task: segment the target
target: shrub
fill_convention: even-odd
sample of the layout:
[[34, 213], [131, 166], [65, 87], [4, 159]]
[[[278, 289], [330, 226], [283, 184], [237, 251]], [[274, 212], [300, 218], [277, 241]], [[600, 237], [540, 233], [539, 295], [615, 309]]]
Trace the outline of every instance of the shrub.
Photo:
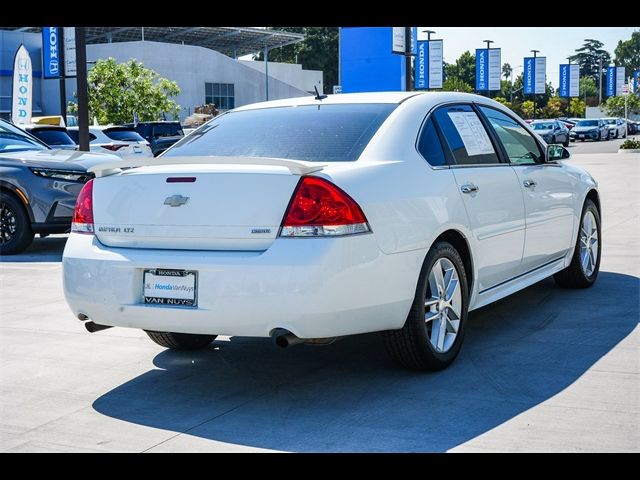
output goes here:
[[621, 144], [619, 148], [622, 149], [640, 149], [640, 140], [627, 139]]

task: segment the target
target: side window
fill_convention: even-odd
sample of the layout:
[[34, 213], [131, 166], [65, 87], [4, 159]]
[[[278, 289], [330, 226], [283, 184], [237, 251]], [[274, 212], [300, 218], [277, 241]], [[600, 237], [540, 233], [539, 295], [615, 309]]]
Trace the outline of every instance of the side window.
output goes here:
[[453, 155], [456, 165], [499, 164], [499, 159], [488, 135], [479, 117], [469, 105], [454, 105], [439, 107], [433, 114]]
[[524, 164], [541, 163], [544, 157], [537, 142], [529, 132], [517, 122], [506, 114], [492, 108], [483, 106], [479, 106], [480, 110], [484, 113], [492, 127], [493, 127], [505, 150], [510, 162], [516, 164]]
[[444, 152], [439, 138], [434, 125], [432, 117], [430, 115], [422, 131], [418, 144], [418, 150], [431, 166], [442, 166], [447, 164]]

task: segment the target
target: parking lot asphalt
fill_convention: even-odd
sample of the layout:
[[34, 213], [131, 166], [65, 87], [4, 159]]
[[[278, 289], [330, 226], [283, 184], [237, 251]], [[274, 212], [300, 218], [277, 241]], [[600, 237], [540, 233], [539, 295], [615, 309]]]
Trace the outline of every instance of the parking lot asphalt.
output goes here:
[[2, 258], [0, 265], [0, 451], [132, 451], [136, 452], [265, 450], [338, 452], [345, 451], [640, 451], [640, 247], [640, 154], [583, 154], [569, 160], [588, 169], [600, 182], [603, 217], [603, 252], [600, 275], [593, 289], [564, 290], [548, 279], [495, 304], [471, 313], [464, 346], [457, 361], [447, 370], [433, 374], [404, 371], [389, 362], [378, 334], [351, 337], [328, 347], [297, 346], [286, 350], [275, 348], [269, 339], [221, 338], [205, 351], [194, 353], [168, 352], [152, 343], [142, 331], [116, 328], [90, 335], [68, 309], [63, 298], [60, 261], [65, 236], [38, 239], [25, 255]]
[[[620, 138], [619, 139], [615, 139], [600, 141], [590, 141], [592, 140], [570, 142], [568, 149], [573, 155], [587, 153], [617, 153], [620, 145], [624, 142], [624, 139]], [[629, 138], [636, 140], [640, 140], [640, 135], [630, 135]]]

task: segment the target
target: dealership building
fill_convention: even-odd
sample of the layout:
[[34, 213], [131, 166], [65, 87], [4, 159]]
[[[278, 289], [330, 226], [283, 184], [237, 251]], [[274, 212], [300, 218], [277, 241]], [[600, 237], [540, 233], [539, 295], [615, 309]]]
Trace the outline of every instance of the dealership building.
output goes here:
[[[288, 32], [239, 27], [86, 27], [88, 69], [97, 60], [112, 57], [121, 63], [134, 58], [164, 77], [177, 83], [182, 93], [173, 99], [181, 106], [180, 119], [184, 119], [194, 112], [194, 107], [214, 102], [221, 111], [255, 102], [308, 95], [316, 88], [323, 92], [323, 71], [303, 70], [301, 65], [239, 59], [248, 55], [272, 50], [302, 41], [303, 35]], [[0, 117], [8, 118], [10, 113], [13, 65], [14, 56], [20, 44], [24, 44], [31, 57], [33, 68], [33, 115], [52, 115], [60, 113], [60, 79], [43, 79], [43, 39], [40, 27], [1, 27], [0, 32]], [[66, 78], [65, 83], [67, 101], [76, 101], [73, 93], [77, 91], [75, 78]]]

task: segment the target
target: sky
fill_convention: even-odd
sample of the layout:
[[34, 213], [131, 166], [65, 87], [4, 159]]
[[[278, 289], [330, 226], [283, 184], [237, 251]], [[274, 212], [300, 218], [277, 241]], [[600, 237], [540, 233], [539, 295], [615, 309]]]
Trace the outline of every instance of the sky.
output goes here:
[[421, 40], [421, 30], [434, 30], [431, 39], [443, 39], [444, 61], [451, 64], [467, 49], [474, 55], [476, 48], [487, 47], [483, 40], [493, 40], [492, 48], [501, 48], [502, 63], [509, 63], [514, 69], [514, 77], [522, 72], [523, 57], [532, 55], [529, 50], [534, 49], [541, 51], [536, 55], [547, 57], [547, 81], [557, 88], [559, 81], [559, 64], [567, 63], [567, 57], [575, 53], [575, 49], [581, 47], [586, 39], [596, 39], [604, 43], [604, 47], [614, 59], [614, 50], [619, 40], [629, 40], [634, 30], [640, 30], [640, 27], [418, 27], [418, 35]]

